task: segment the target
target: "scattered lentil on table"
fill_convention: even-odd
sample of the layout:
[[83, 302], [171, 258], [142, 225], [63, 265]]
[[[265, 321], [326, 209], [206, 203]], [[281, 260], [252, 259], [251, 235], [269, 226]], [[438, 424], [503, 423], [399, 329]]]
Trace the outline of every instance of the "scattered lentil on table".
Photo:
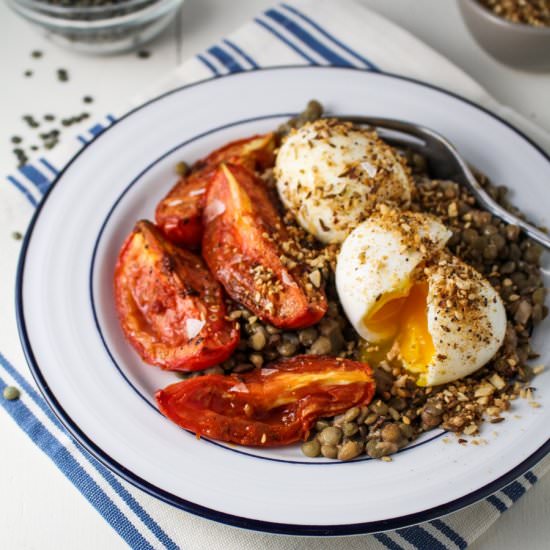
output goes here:
[[10, 401], [17, 400], [20, 396], [20, 391], [17, 387], [13, 386], [6, 386], [3, 391], [3, 398], [6, 400]]
[[67, 70], [62, 68], [61, 69], [57, 69], [57, 73], [56, 71], [58, 81], [63, 82], [67, 82], [69, 79], [69, 74]]

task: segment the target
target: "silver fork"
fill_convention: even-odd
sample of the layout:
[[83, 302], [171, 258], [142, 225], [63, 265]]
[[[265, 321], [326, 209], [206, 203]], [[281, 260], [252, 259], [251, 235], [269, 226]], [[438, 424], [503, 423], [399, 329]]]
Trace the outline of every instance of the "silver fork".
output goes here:
[[475, 197], [480, 205], [492, 214], [507, 223], [518, 226], [532, 239], [550, 251], [550, 236], [531, 224], [521, 219], [505, 209], [494, 200], [479, 183], [466, 163], [452, 144], [446, 139], [435, 131], [417, 124], [386, 118], [341, 115], [336, 117], [331, 117], [361, 125], [366, 125], [375, 129], [380, 137], [389, 144], [401, 148], [406, 147], [424, 156], [428, 161], [430, 173], [434, 178], [452, 180], [467, 187]]

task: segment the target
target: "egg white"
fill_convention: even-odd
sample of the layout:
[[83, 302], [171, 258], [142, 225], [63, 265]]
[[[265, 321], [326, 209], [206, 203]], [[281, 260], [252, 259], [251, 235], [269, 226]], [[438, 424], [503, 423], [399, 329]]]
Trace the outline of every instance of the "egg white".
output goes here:
[[424, 214], [389, 210], [374, 213], [369, 219], [361, 224], [347, 237], [342, 246], [337, 260], [336, 273], [336, 286], [340, 302], [349, 320], [361, 337], [372, 343], [376, 343], [386, 340], [391, 334], [369, 330], [364, 321], [366, 315], [382, 303], [382, 297], [389, 294], [406, 295], [414, 282], [414, 274], [418, 265], [426, 260], [437, 251], [442, 250], [452, 234], [437, 218]]
[[[337, 292], [347, 317], [360, 335], [370, 344], [395, 345], [392, 349], [396, 357], [402, 359], [403, 366], [419, 374], [418, 383], [422, 385], [438, 385], [467, 376], [488, 362], [503, 343], [507, 322], [504, 307], [500, 297], [487, 280], [474, 269], [445, 250], [445, 245], [452, 234], [437, 218], [424, 214], [390, 210], [376, 213], [356, 228], [343, 243], [337, 262], [336, 273]], [[389, 301], [408, 296], [419, 284], [427, 288], [425, 299], [425, 319], [433, 350], [422, 365], [407, 365], [396, 346], [399, 334], [402, 310], [392, 322], [372, 324], [372, 315]]]
[[446, 383], [469, 375], [490, 361], [502, 344], [505, 336], [507, 321], [505, 309], [501, 297], [486, 279], [479, 274], [475, 269], [452, 255], [446, 254], [441, 257], [438, 262], [424, 269], [429, 288], [427, 303], [428, 307], [428, 329], [431, 335], [435, 350], [434, 359], [420, 379], [420, 383], [431, 386]]
[[284, 141], [277, 155], [275, 173], [279, 195], [284, 205], [294, 214], [301, 225], [323, 243], [341, 243], [350, 231], [368, 216], [379, 203], [394, 204], [400, 207], [409, 204], [412, 182], [407, 166], [394, 149], [379, 139], [375, 132], [353, 128], [350, 124], [332, 120], [322, 119], [308, 124], [290, 134]]

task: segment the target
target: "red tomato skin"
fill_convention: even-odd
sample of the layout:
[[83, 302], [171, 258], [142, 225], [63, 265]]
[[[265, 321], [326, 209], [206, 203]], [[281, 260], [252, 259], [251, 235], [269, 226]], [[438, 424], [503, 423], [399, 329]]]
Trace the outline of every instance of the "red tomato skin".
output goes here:
[[[279, 328], [292, 329], [304, 328], [318, 322], [326, 313], [328, 306], [323, 289], [314, 289], [308, 280], [305, 268], [298, 264], [292, 268], [285, 267], [281, 258], [283, 254], [281, 244], [290, 239], [283, 222], [263, 182], [245, 167], [229, 164], [222, 164], [211, 179], [207, 193], [204, 214], [204, 232], [202, 248], [203, 257], [214, 275], [233, 299], [245, 306], [261, 319]], [[267, 274], [270, 285], [266, 285], [265, 280], [258, 280], [257, 273]]]
[[145, 362], [170, 370], [192, 371], [204, 369], [222, 362], [231, 356], [239, 341], [239, 325], [227, 321], [222, 289], [209, 272], [200, 257], [167, 241], [153, 224], [147, 221], [139, 221], [122, 246], [115, 269], [114, 284], [115, 301], [118, 317], [125, 336]]
[[367, 405], [373, 398], [375, 387], [372, 371], [367, 364], [328, 356], [301, 355], [269, 365], [265, 368], [238, 375], [208, 375], [179, 382], [157, 392], [156, 398], [160, 411], [176, 424], [201, 436], [242, 445], [266, 447], [287, 445], [307, 438], [311, 427], [318, 418], [337, 415], [354, 406]]
[[195, 163], [189, 175], [181, 178], [164, 198], [158, 203], [155, 214], [156, 223], [162, 230], [167, 238], [176, 244], [193, 249], [200, 247], [203, 230], [202, 221], [202, 214], [205, 204], [206, 190], [210, 179], [218, 164], [229, 161], [247, 166], [252, 170], [268, 168], [274, 164], [274, 154], [276, 143], [274, 133], [258, 135], [232, 142], [213, 152], [205, 158]]

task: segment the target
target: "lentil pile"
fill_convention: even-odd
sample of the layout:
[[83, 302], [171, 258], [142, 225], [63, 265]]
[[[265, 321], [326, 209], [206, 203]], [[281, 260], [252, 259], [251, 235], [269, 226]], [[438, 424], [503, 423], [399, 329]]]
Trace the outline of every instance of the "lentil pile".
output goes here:
[[512, 22], [526, 24], [537, 27], [550, 26], [550, 0], [478, 0], [481, 4], [500, 17], [504, 18]]
[[[354, 407], [339, 416], [317, 420], [308, 440], [303, 443], [302, 451], [306, 456], [350, 460], [363, 454], [390, 462], [392, 455], [428, 431], [438, 427], [456, 433], [459, 443], [481, 444], [482, 438], [464, 439], [479, 434], [480, 425], [485, 421], [495, 424], [503, 421], [517, 397], [527, 398], [532, 407], [538, 407], [531, 381], [544, 367], [529, 367], [526, 362], [537, 357], [530, 345], [530, 332], [548, 313], [540, 267], [541, 249], [521, 233], [518, 227], [505, 224], [477, 206], [475, 199], [468, 191], [454, 182], [429, 179], [424, 158], [409, 151], [401, 151], [411, 169], [415, 184], [410, 210], [435, 214], [454, 233], [448, 244], [449, 251], [472, 266], [488, 279], [505, 303], [508, 322], [505, 340], [495, 357], [486, 365], [468, 377], [438, 387], [418, 387], [415, 378], [394, 359], [385, 356], [372, 366], [376, 382], [376, 394], [370, 406]], [[296, 244], [288, 252], [288, 261], [303, 262], [309, 267], [312, 285], [325, 285], [330, 308], [325, 317], [315, 326], [295, 331], [279, 329], [264, 323], [249, 311], [231, 300], [227, 300], [228, 318], [240, 322], [242, 338], [235, 354], [222, 364], [202, 372], [177, 374], [185, 378], [211, 373], [237, 373], [261, 367], [272, 361], [304, 353], [337, 356], [361, 360], [361, 340], [342, 312], [335, 290], [334, 273], [338, 245], [323, 246], [298, 225], [287, 211], [283, 217]], [[322, 115], [322, 107], [311, 101], [306, 111], [279, 128], [280, 135]], [[482, 174], [478, 174], [479, 181], [496, 200], [511, 211], [518, 212], [508, 201], [506, 188], [493, 185]], [[272, 171], [268, 170], [263, 176], [268, 186], [275, 187]], [[177, 172], [184, 171], [185, 164], [180, 165]]]

